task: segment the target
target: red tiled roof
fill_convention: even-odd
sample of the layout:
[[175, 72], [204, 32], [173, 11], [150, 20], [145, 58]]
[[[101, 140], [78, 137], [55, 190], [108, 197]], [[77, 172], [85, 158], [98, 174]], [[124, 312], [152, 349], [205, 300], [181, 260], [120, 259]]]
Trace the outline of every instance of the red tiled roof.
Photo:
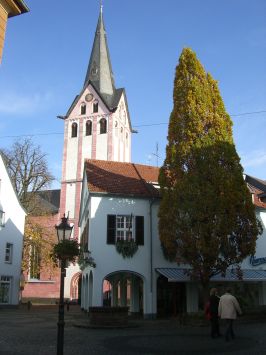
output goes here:
[[263, 208], [266, 208], [266, 203], [262, 201], [259, 195], [263, 193], [263, 191], [254, 187], [255, 186], [250, 186], [250, 183], [248, 186], [250, 191], [251, 191], [252, 194], [253, 192], [253, 201], [255, 205], [255, 206]]
[[266, 208], [266, 206], [265, 197], [262, 198], [261, 195], [264, 195], [266, 191], [266, 181], [253, 177], [249, 175], [245, 175], [245, 180], [250, 191], [253, 195], [253, 201], [255, 205], [256, 206], [262, 208]]
[[158, 181], [159, 168], [155, 167], [138, 164], [120, 162], [97, 160], [89, 159], [85, 161], [85, 167], [87, 178], [89, 191], [94, 192], [102, 192], [106, 193], [140, 197], [159, 197], [159, 190], [154, 187], [152, 183], [157, 183]]

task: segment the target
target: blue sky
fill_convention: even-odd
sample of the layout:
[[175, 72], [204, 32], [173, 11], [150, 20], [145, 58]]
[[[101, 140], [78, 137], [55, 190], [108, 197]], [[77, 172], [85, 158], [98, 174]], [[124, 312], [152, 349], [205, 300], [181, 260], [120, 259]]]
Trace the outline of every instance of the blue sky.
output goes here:
[[[176, 66], [183, 47], [191, 47], [195, 52], [207, 71], [219, 82], [219, 86], [226, 108], [234, 123], [234, 141], [243, 166], [246, 173], [266, 180], [266, 9], [266, 0], [260, 0], [184, 0], [103, 0], [104, 18], [116, 86], [126, 88], [132, 124], [140, 133], [133, 135], [132, 148], [132, 161], [146, 164], [157, 165], [156, 146], [158, 142], [159, 166], [163, 161], [164, 157], [169, 116], [173, 106], [172, 99], [173, 83]], [[75, 96], [82, 88], [86, 72], [99, 13], [99, 0], [48, 0], [44, 1], [26, 0], [30, 13], [10, 19], [8, 23], [2, 63], [0, 69], [0, 147], [9, 148], [15, 140], [14, 136], [33, 135], [34, 142], [38, 143], [47, 154], [50, 169], [59, 182], [61, 177], [61, 165], [63, 142], [63, 122], [55, 117], [66, 113]], [[245, 113], [264, 111], [259, 113]]]

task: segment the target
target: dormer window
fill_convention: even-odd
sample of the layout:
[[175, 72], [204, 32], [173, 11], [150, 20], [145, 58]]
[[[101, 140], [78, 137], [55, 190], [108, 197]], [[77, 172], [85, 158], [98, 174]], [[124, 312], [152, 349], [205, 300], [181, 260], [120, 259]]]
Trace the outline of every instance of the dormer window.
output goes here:
[[80, 107], [80, 113], [81, 115], [85, 115], [86, 113], [86, 104], [84, 103], [82, 103]]
[[105, 118], [102, 118], [100, 121], [100, 134], [104, 134], [107, 133], [107, 122]]
[[93, 113], [97, 113], [98, 111], [98, 101], [94, 101], [93, 104]]
[[92, 121], [88, 120], [86, 123], [86, 136], [88, 136], [92, 135]]
[[78, 126], [76, 122], [74, 122], [71, 127], [71, 136], [72, 138], [77, 137], [77, 132]]

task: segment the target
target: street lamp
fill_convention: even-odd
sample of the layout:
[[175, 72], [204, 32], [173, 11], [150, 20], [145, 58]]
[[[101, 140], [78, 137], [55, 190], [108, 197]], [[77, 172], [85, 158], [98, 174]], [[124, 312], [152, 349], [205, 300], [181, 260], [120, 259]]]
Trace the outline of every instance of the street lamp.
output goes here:
[[85, 249], [83, 252], [83, 256], [85, 264], [88, 265], [89, 265], [94, 268], [96, 267], [96, 264], [93, 257], [92, 258], [91, 253], [90, 251]]
[[[64, 339], [64, 324], [65, 326], [64, 317], [64, 279], [66, 272], [65, 267], [66, 269], [66, 262], [67, 256], [62, 255], [60, 259], [61, 264], [60, 287], [60, 294], [59, 307], [58, 318], [57, 349], [57, 355], [63, 355]], [[70, 239], [71, 234], [73, 227], [68, 222], [68, 217], [65, 217], [65, 213], [64, 215], [61, 219], [61, 223], [59, 225], [55, 226], [57, 233], [58, 241], [59, 243]]]
[[24, 289], [25, 285], [25, 277], [23, 273], [23, 271], [21, 271], [20, 280], [20, 286], [19, 284], [20, 288], [20, 302], [22, 305], [22, 293]]

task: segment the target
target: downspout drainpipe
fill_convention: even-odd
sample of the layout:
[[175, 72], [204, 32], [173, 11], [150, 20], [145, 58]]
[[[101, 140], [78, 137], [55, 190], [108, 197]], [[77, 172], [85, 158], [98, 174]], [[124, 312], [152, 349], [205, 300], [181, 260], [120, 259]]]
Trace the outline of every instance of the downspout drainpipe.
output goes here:
[[150, 286], [150, 291], [152, 295], [153, 293], [153, 246], [152, 229], [152, 207], [155, 201], [155, 199], [150, 199], [149, 202], [149, 211], [150, 217], [149, 215], [150, 225], [150, 281], [151, 279]]

